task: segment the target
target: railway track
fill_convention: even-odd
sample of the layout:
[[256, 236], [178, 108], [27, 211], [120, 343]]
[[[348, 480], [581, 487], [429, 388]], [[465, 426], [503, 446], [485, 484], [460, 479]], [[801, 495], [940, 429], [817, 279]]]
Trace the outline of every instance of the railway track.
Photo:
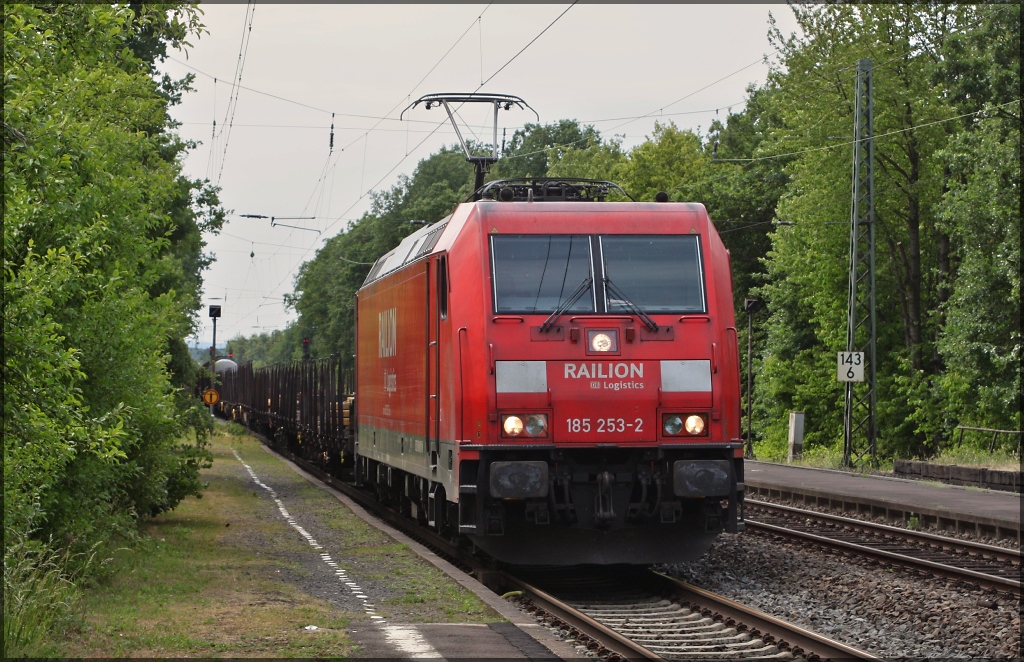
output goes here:
[[899, 564], [935, 575], [975, 584], [981, 587], [1021, 596], [1021, 555], [1020, 551], [832, 515], [782, 505], [746, 499], [747, 529], [812, 542], [832, 548], [869, 556], [879, 561]]
[[869, 654], [661, 574], [638, 567], [576, 568], [501, 570], [466, 547], [425, 528], [382, 505], [367, 492], [327, 474], [318, 467], [254, 434], [266, 446], [353, 500], [369, 512], [432, 549], [477, 578], [493, 590], [518, 592], [524, 608], [565, 626], [578, 642], [607, 660], [664, 659], [808, 659], [813, 661], [835, 659], [878, 659]]
[[636, 567], [584, 568], [520, 569], [505, 580], [529, 599], [528, 610], [539, 609], [547, 618], [601, 645], [595, 652], [609, 659], [723, 660], [746, 659], [804, 659], [815, 660], [878, 659], [871, 655], [659, 573]]

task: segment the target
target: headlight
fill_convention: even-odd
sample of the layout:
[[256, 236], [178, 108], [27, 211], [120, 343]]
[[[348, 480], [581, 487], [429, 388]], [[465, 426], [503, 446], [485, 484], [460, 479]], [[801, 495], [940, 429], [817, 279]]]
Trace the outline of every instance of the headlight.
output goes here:
[[522, 420], [517, 416], [508, 416], [504, 418], [503, 425], [503, 429], [506, 436], [518, 436], [523, 432], [524, 426]]
[[666, 415], [663, 419], [663, 428], [666, 435], [673, 436], [677, 435], [682, 431], [683, 425], [682, 418], [678, 415]]
[[698, 415], [691, 415], [686, 418], [685, 425], [686, 432], [692, 435], [703, 435], [706, 426], [704, 419]]
[[539, 414], [541, 415], [530, 415], [527, 419], [525, 428], [527, 435], [532, 437], [541, 436], [545, 436], [547, 431], [547, 419], [546, 415]]
[[548, 437], [548, 418], [546, 414], [520, 414], [518, 415], [503, 415], [501, 419], [502, 437]]
[[665, 436], [706, 436], [707, 432], [707, 414], [687, 414], [665, 414], [662, 416], [663, 432]]
[[588, 353], [616, 353], [619, 351], [618, 344], [618, 332], [615, 330], [587, 330], [588, 349]]

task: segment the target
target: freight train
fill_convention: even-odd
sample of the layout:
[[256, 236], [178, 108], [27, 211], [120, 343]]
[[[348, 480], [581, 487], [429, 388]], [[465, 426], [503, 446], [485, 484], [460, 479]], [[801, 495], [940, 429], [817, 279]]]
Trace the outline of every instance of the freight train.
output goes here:
[[734, 319], [729, 255], [702, 204], [669, 202], [663, 193], [654, 202], [607, 201], [618, 186], [604, 181], [531, 179], [491, 181], [449, 216], [410, 235], [373, 265], [357, 295], [356, 376], [343, 374], [338, 358], [256, 370], [245, 364], [224, 377], [220, 410], [363, 486], [424, 525], [464, 538], [500, 562], [530, 565], [645, 564], [691, 560], [703, 554], [718, 534], [744, 529], [743, 449], [741, 440], [738, 342]]

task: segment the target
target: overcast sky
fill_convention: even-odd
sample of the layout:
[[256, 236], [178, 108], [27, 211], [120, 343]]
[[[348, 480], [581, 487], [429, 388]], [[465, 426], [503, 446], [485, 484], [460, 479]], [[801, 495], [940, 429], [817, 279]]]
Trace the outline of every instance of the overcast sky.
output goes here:
[[[401, 174], [411, 175], [419, 160], [457, 140], [442, 109], [414, 108], [399, 122], [399, 112], [422, 95], [441, 92], [487, 92], [521, 96], [547, 124], [569, 117], [594, 126], [606, 137], [620, 135], [625, 149], [644, 141], [657, 120], [674, 122], [681, 128], [704, 131], [713, 119], [742, 108], [747, 85], [763, 83], [768, 69], [762, 60], [774, 52], [767, 39], [770, 12], [785, 35], [797, 28], [786, 5], [736, 5], [480, 4], [470, 5], [272, 5], [202, 4], [207, 30], [186, 53], [172, 52], [162, 69], [176, 77], [195, 72], [194, 89], [173, 112], [183, 138], [202, 142], [185, 161], [185, 173], [220, 185], [222, 205], [232, 213], [219, 236], [207, 238], [216, 261], [206, 274], [204, 304], [222, 304], [223, 315], [218, 322], [218, 347], [232, 337], [284, 328], [296, 315], [283, 307], [282, 296], [292, 291], [298, 267], [370, 206], [370, 191], [388, 190]], [[467, 104], [461, 112], [464, 135], [491, 141], [491, 110]], [[500, 111], [498, 137], [537, 119], [530, 110]], [[204, 305], [199, 343], [209, 345], [213, 331]], [[244, 218], [242, 214], [273, 216], [276, 220]], [[332, 121], [334, 126], [333, 153], [329, 146]]]

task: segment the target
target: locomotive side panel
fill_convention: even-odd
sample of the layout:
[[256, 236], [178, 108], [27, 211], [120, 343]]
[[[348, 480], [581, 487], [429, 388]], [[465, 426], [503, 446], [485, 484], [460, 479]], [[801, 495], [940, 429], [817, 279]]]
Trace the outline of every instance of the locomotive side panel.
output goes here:
[[421, 261], [384, 278], [361, 290], [357, 298], [358, 314], [357, 332], [358, 454], [403, 470], [421, 473], [427, 462], [427, 386], [428, 306], [426, 261]]
[[483, 236], [478, 223], [467, 223], [452, 244], [448, 261], [451, 294], [450, 313], [450, 327], [453, 365], [453, 382], [452, 397], [456, 413], [453, 437], [456, 443], [483, 440], [488, 431], [489, 411], [493, 406], [493, 392], [488, 386], [490, 356], [484, 335], [485, 319], [482, 314], [486, 294], [485, 283], [487, 267], [478, 248]]
[[741, 437], [740, 410], [740, 363], [738, 342], [733, 305], [733, 295], [730, 254], [712, 225], [709, 234], [708, 241], [712, 258], [710, 264], [717, 290], [715, 295], [719, 321], [718, 325], [723, 332], [720, 341], [722, 345], [722, 383], [720, 389], [723, 401], [723, 423], [726, 433], [725, 438], [738, 443]]
[[431, 260], [427, 265], [431, 286], [429, 294], [427, 359], [428, 371], [428, 425], [427, 440], [428, 453], [434, 453], [417, 474], [430, 481], [428, 489], [436, 484], [443, 488], [446, 502], [457, 498], [457, 491], [453, 487], [457, 464], [455, 460], [457, 449], [456, 445], [457, 409], [455, 398], [457, 390], [457, 366], [458, 339], [452, 318], [459, 305], [459, 287], [453, 283], [449, 255], [443, 254]]

